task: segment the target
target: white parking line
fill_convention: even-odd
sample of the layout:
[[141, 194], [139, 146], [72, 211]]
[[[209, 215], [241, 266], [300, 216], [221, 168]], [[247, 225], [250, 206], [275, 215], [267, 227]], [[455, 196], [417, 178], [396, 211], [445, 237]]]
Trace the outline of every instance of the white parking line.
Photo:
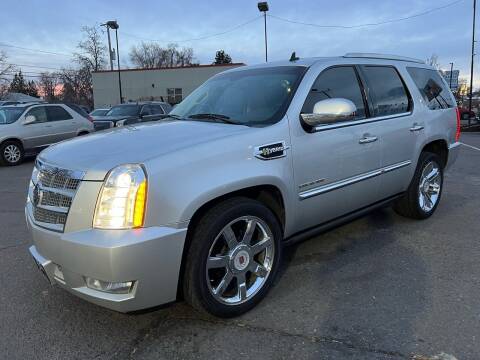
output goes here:
[[460, 142], [461, 145], [471, 148], [475, 150], [480, 151], [480, 148], [470, 145]]

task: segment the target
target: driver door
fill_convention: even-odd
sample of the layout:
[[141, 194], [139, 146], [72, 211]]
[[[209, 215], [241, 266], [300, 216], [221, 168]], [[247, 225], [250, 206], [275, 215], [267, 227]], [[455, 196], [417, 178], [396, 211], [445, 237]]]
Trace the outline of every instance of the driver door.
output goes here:
[[32, 123], [23, 125], [24, 136], [23, 137], [24, 145], [26, 149], [35, 149], [43, 147], [55, 142], [55, 135], [52, 126], [52, 124], [48, 122], [48, 118], [46, 108], [46, 106], [38, 106], [30, 108], [25, 114], [24, 119], [30, 115], [35, 117], [35, 121]]
[[[334, 98], [342, 98], [350, 100], [355, 104], [357, 111], [354, 120], [340, 122], [319, 126], [315, 130], [299, 124], [291, 134], [295, 187], [298, 193], [299, 209], [299, 230], [309, 228], [366, 206], [378, 200], [380, 180], [375, 174], [381, 167], [381, 149], [375, 123], [368, 123], [369, 112], [356, 68], [352, 66], [337, 66], [326, 69], [319, 74], [309, 92], [301, 110], [302, 113], [313, 113], [313, 107], [318, 101]], [[300, 116], [297, 112], [295, 121], [299, 121]]]

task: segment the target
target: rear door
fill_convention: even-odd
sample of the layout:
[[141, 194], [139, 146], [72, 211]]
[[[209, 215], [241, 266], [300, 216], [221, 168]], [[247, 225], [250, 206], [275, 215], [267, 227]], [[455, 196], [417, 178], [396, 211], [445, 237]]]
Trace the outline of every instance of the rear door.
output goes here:
[[77, 135], [78, 120], [77, 120], [65, 109], [59, 105], [50, 105], [46, 107], [48, 122], [51, 126], [53, 130], [54, 136], [54, 142], [58, 142], [67, 139], [71, 138]]
[[371, 103], [372, 120], [377, 120], [376, 129], [382, 150], [382, 171], [380, 191], [381, 198], [386, 198], [404, 191], [410, 182], [412, 170], [416, 163], [414, 158], [416, 145], [422, 135], [423, 125], [422, 119], [415, 118], [412, 113], [413, 101], [404, 81], [396, 67], [388, 65], [361, 65], [360, 72], [365, 81], [367, 93]]
[[[303, 126], [292, 126], [291, 136], [295, 187], [298, 193], [299, 205], [298, 223], [301, 230], [332, 219], [375, 202], [378, 198], [379, 177], [378, 171], [381, 165], [381, 150], [375, 124], [368, 122], [369, 112], [356, 68], [352, 66], [335, 66], [322, 71], [315, 80], [301, 109], [301, 113], [312, 113], [315, 102], [331, 98], [342, 98], [351, 100], [357, 107], [355, 120], [320, 126], [315, 130], [307, 129]], [[299, 113], [289, 115], [295, 119], [289, 121], [299, 121]]]

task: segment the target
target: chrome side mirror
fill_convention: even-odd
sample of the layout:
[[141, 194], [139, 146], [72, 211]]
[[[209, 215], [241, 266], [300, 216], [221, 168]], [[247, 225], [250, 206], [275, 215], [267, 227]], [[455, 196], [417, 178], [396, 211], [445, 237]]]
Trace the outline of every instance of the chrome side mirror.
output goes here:
[[24, 122], [23, 120], [23, 125], [26, 125], [31, 124], [35, 122], [36, 122], [36, 117], [33, 115], [27, 115], [25, 118]]
[[333, 98], [319, 101], [314, 106], [312, 114], [301, 114], [302, 120], [308, 125], [314, 127], [344, 121], [354, 120], [357, 109], [354, 103], [348, 99], [340, 98]]

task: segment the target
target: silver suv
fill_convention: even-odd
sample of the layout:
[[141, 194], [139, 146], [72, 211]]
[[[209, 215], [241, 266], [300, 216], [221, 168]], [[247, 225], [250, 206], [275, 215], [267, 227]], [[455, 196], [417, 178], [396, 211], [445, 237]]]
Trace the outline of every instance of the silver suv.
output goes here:
[[93, 124], [86, 118], [74, 110], [70, 106], [63, 104], [40, 104], [36, 105], [28, 104], [17, 105], [0, 107], [0, 165], [4, 165], [11, 166], [20, 164], [26, 154], [33, 154], [37, 153], [49, 145], [63, 140], [93, 132]]
[[433, 214], [439, 203], [443, 188], [444, 170], [456, 160], [459, 142], [459, 120], [454, 97], [437, 71], [415, 59], [371, 54], [348, 54], [342, 57], [317, 58], [237, 68], [214, 76], [191, 94], [173, 110], [165, 121], [119, 128], [55, 145], [40, 153], [32, 175], [26, 207], [26, 218], [35, 243], [29, 250], [48, 280], [93, 303], [123, 312], [127, 312], [171, 302], [183, 298], [196, 308], [223, 317], [237, 316], [252, 308], [267, 294], [278, 272], [284, 246], [302, 240], [381, 206], [392, 204], [400, 215], [424, 220]]

